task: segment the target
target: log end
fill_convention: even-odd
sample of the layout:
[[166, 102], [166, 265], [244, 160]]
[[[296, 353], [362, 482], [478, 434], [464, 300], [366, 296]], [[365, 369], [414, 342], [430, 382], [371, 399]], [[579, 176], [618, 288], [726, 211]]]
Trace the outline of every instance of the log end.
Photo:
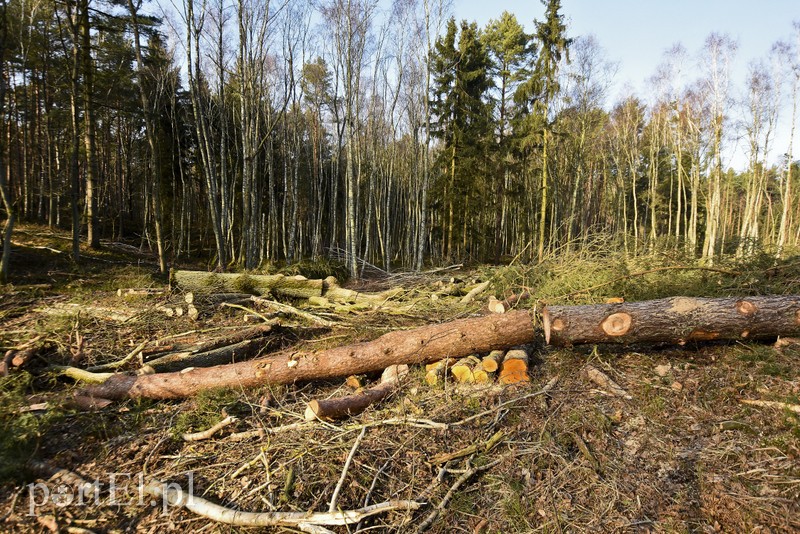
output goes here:
[[488, 304], [488, 309], [491, 313], [495, 313], [500, 314], [505, 313], [506, 309], [504, 303], [494, 297], [490, 297]]
[[473, 372], [468, 366], [464, 365], [456, 365], [451, 368], [451, 372], [457, 382], [462, 383], [469, 384], [475, 381]]
[[524, 382], [529, 382], [530, 378], [528, 374], [528, 366], [526, 361], [521, 359], [513, 358], [511, 359], [507, 359], [503, 364], [498, 380], [502, 385], [509, 385]]
[[482, 362], [481, 366], [483, 371], [491, 373], [492, 372], [496, 372], [499, 367], [499, 363], [495, 360], [486, 358]]
[[305, 421], [313, 421], [318, 419], [318, 414], [320, 410], [319, 404], [317, 400], [313, 400], [308, 403], [304, 415]]
[[543, 308], [541, 313], [546, 344], [550, 345], [552, 323], [551, 325], [551, 318], [548, 308]]

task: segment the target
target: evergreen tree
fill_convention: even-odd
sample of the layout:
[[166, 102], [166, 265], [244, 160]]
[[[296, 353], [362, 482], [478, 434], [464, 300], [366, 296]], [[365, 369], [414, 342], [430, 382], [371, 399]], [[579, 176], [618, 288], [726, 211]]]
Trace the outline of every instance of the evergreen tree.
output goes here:
[[[436, 43], [434, 66], [434, 92], [431, 108], [435, 119], [433, 131], [434, 136], [442, 140], [443, 144], [438, 163], [441, 173], [443, 198], [447, 203], [446, 223], [445, 256], [452, 256], [456, 247], [456, 237], [460, 237], [462, 248], [466, 248], [468, 236], [478, 237], [473, 230], [475, 211], [471, 205], [472, 201], [484, 196], [486, 168], [487, 143], [491, 140], [491, 105], [487, 102], [486, 94], [492, 83], [488, 75], [489, 59], [485, 44], [480, 41], [476, 24], [462, 21], [459, 33], [452, 18], [448, 23], [446, 35]], [[456, 48], [456, 36], [458, 32], [458, 44]]]
[[545, 22], [535, 22], [536, 30], [535, 36], [539, 49], [531, 76], [519, 87], [514, 100], [520, 105], [525, 117], [523, 121], [525, 144], [540, 143], [541, 149], [541, 177], [540, 188], [541, 192], [537, 249], [539, 261], [543, 258], [544, 252], [548, 204], [548, 193], [549, 183], [547, 163], [548, 159], [548, 145], [553, 126], [550, 119], [551, 106], [560, 89], [558, 77], [559, 63], [564, 59], [569, 60], [568, 49], [573, 40], [566, 37], [566, 28], [561, 13], [561, 0], [542, 0], [546, 7]]
[[498, 20], [491, 20], [482, 34], [482, 40], [486, 44], [490, 59], [490, 72], [497, 82], [497, 89], [493, 98], [497, 113], [495, 120], [495, 136], [496, 148], [494, 152], [494, 210], [495, 260], [498, 261], [503, 242], [503, 229], [506, 211], [506, 189], [510, 188], [510, 167], [512, 163], [510, 148], [509, 116], [513, 113], [510, 108], [512, 103], [511, 97], [526, 71], [524, 65], [535, 55], [535, 47], [530, 36], [526, 33], [513, 14], [505, 11]]

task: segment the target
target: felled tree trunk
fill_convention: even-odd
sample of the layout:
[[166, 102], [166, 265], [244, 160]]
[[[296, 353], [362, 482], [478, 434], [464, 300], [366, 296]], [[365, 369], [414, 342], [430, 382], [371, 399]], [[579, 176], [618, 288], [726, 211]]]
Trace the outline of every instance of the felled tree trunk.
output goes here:
[[272, 294], [298, 298], [305, 298], [322, 295], [323, 287], [323, 280], [310, 280], [300, 276], [286, 276], [281, 274], [271, 275], [258, 275], [243, 273], [217, 273], [197, 271], [176, 270], [172, 272], [171, 282], [184, 290], [190, 291], [197, 295], [203, 295], [217, 293], [244, 293], [260, 295], [267, 295]]
[[245, 294], [262, 296], [275, 295], [275, 296], [305, 299], [323, 297], [338, 303], [365, 304], [372, 306], [381, 305], [404, 290], [397, 288], [378, 293], [364, 293], [341, 287], [333, 276], [325, 279], [308, 279], [302, 276], [268, 275], [259, 275], [244, 273], [217, 273], [198, 271], [175, 270], [171, 276], [172, 284], [192, 294], [192, 299], [198, 296], [213, 300], [216, 293], [232, 294]]
[[309, 402], [304, 415], [306, 420], [314, 420], [318, 419], [328, 420], [339, 419], [349, 416], [360, 414], [371, 405], [379, 402], [386, 398], [400, 386], [404, 377], [408, 374], [408, 365], [394, 365], [387, 368], [383, 373], [379, 384], [348, 396], [328, 399], [313, 400]]
[[763, 296], [739, 298], [696, 298], [678, 297], [638, 302], [574, 306], [548, 306], [542, 312], [545, 338], [548, 343], [559, 346], [590, 343], [626, 343], [653, 342], [685, 343], [691, 341], [705, 341], [721, 339], [750, 339], [794, 335], [800, 333], [800, 296]]
[[430, 363], [449, 357], [456, 358], [531, 342], [535, 336], [532, 318], [528, 311], [516, 311], [507, 314], [465, 319], [403, 331], [390, 332], [372, 341], [318, 351], [285, 351], [260, 359], [202, 369], [193, 369], [182, 372], [136, 376], [124, 375], [114, 376], [101, 385], [89, 387], [81, 394], [108, 399], [139, 398], [167, 399], [184, 398], [212, 388], [229, 387], [253, 387], [266, 384], [287, 384], [301, 381], [320, 380], [379, 371], [393, 365]]

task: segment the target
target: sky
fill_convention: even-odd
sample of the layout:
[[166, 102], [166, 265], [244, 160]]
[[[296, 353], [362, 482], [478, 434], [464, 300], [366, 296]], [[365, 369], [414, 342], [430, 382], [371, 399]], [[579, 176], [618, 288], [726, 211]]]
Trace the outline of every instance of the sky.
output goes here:
[[[732, 64], [731, 79], [735, 90], [743, 87], [750, 61], [767, 57], [773, 43], [779, 40], [791, 41], [794, 21], [800, 22], [800, 0], [562, 0], [562, 11], [571, 37], [594, 34], [609, 60], [619, 64], [609, 97], [613, 100], [632, 91], [645, 97], [648, 89], [647, 82], [663, 59], [665, 51], [680, 42], [693, 60], [697, 56], [707, 36], [712, 32], [726, 33], [738, 42], [739, 47]], [[453, 14], [458, 19], [476, 20], [480, 26], [497, 17], [505, 10], [513, 13], [529, 32], [533, 30], [533, 19], [544, 19], [544, 7], [539, 0], [510, 0], [495, 2], [484, 0], [453, 0]], [[788, 110], [774, 144], [782, 154], [788, 145]], [[740, 146], [730, 157], [730, 164], [738, 169], [744, 154]]]

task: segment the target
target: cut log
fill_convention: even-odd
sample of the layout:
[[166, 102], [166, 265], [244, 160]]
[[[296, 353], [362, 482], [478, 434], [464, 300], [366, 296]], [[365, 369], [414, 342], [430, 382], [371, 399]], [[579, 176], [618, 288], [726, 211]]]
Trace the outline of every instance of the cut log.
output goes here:
[[516, 348], [508, 351], [505, 355], [499, 377], [499, 382], [504, 385], [509, 385], [524, 382], [529, 382], [530, 378], [528, 374], [528, 367], [529, 359], [527, 351], [521, 348]]
[[159, 305], [155, 307], [156, 310], [162, 313], [168, 317], [174, 317], [175, 313], [174, 309], [172, 307], [162, 306], [164, 305]]
[[139, 310], [133, 309], [129, 307], [125, 310], [84, 304], [56, 302], [47, 307], [34, 309], [34, 311], [47, 315], [62, 316], [76, 316], [80, 314], [85, 317], [91, 317], [105, 321], [124, 322], [131, 320]]
[[340, 287], [336, 283], [336, 279], [332, 277], [328, 277], [323, 282], [323, 296], [330, 301], [347, 304], [362, 304], [370, 307], [374, 307], [391, 305], [390, 300], [397, 297], [405, 291], [403, 288], [394, 288], [377, 293], [364, 293]]
[[481, 360], [475, 355], [471, 355], [456, 362], [450, 369], [450, 371], [457, 383], [470, 384], [475, 383], [474, 371], [480, 369]]
[[265, 296], [272, 294], [296, 298], [305, 298], [322, 295], [323, 285], [323, 280], [310, 280], [300, 276], [286, 276], [281, 274], [269, 275], [260, 275], [244, 273], [216, 273], [197, 271], [176, 270], [172, 272], [171, 282], [184, 290], [193, 292], [195, 296], [219, 293], [244, 293]]
[[507, 314], [465, 319], [403, 331], [390, 332], [372, 341], [346, 346], [315, 351], [284, 351], [265, 358], [209, 368], [188, 370], [181, 373], [166, 373], [140, 376], [118, 375], [99, 386], [87, 388], [83, 394], [108, 399], [139, 398], [168, 399], [184, 398], [212, 388], [231, 387], [253, 387], [268, 384], [286, 384], [303, 381], [326, 379], [378, 371], [395, 364], [426, 364], [449, 357], [458, 357], [528, 343], [535, 338], [532, 318], [528, 311], [515, 311]]
[[505, 355], [505, 351], [499, 350], [492, 350], [487, 356], [483, 358], [482, 363], [482, 369], [488, 373], [492, 373], [497, 372], [503, 360]]
[[332, 420], [360, 414], [371, 405], [380, 402], [401, 386], [403, 379], [408, 375], [408, 365], [393, 365], [384, 370], [379, 384], [375, 386], [365, 389], [358, 393], [338, 398], [310, 401], [305, 411], [305, 420], [312, 420], [320, 419], [325, 420]]
[[224, 303], [231, 303], [242, 304], [248, 302], [252, 296], [251, 294], [243, 293], [216, 293], [212, 294], [198, 295], [193, 294], [193, 304], [197, 305], [200, 304], [214, 306]]
[[505, 299], [504, 300], [490, 299], [488, 306], [489, 311], [493, 313], [504, 313], [515, 307], [516, 304], [531, 297], [528, 291], [517, 294], [513, 294]]
[[490, 296], [489, 300], [487, 304], [487, 308], [490, 313], [505, 313], [505, 308], [500, 300], [493, 296]]
[[426, 372], [425, 381], [431, 386], [436, 385], [446, 377], [453, 360], [449, 358], [445, 358], [445, 359], [426, 365]]
[[640, 302], [572, 306], [548, 306], [542, 312], [545, 338], [548, 343], [559, 346], [569, 346], [575, 344], [661, 342], [684, 344], [690, 341], [703, 341], [729, 339], [773, 338], [800, 334], [800, 296], [763, 296], [738, 298], [697, 298], [677, 297]]

